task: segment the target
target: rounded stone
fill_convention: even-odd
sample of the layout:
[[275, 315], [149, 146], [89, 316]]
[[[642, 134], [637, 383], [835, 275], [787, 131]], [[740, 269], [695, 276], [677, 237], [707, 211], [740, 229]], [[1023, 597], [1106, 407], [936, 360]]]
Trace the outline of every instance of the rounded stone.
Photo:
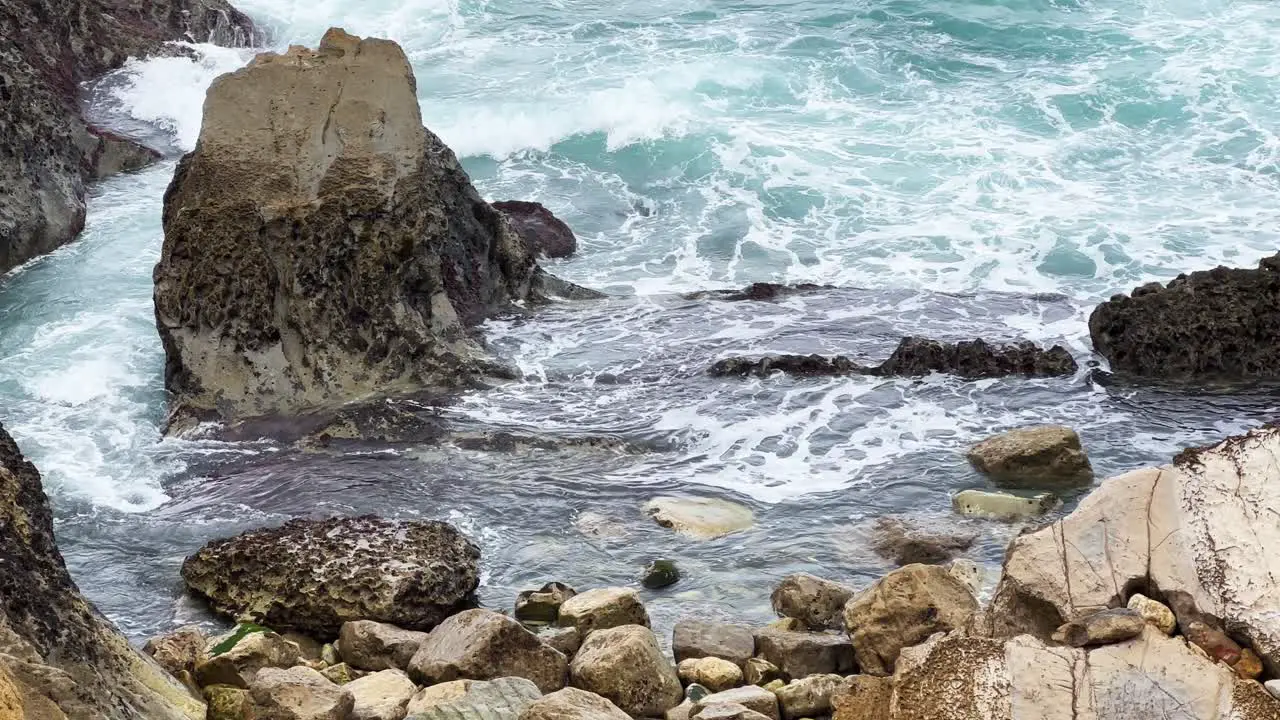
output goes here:
[[702, 540], [714, 539], [750, 528], [755, 522], [753, 510], [742, 505], [718, 498], [659, 496], [646, 503], [645, 511], [660, 525], [692, 538]]
[[675, 563], [669, 560], [655, 560], [646, 567], [642, 581], [642, 585], [648, 589], [659, 589], [671, 586], [680, 581], [680, 572]]
[[1130, 597], [1127, 607], [1138, 612], [1146, 622], [1154, 626], [1166, 635], [1172, 635], [1176, 628], [1176, 618], [1172, 610], [1167, 606], [1144, 595], [1137, 593]]

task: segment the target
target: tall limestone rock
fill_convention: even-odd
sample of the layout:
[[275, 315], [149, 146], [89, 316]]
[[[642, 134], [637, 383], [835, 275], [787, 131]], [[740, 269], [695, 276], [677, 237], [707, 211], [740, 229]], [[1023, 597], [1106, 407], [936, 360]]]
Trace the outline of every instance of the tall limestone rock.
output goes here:
[[502, 215], [479, 196], [451, 150], [422, 125], [413, 72], [402, 49], [391, 41], [359, 38], [331, 28], [315, 51], [295, 46], [285, 54], [263, 53], [243, 69], [219, 78], [208, 91], [198, 148], [182, 160], [164, 199], [164, 249], [154, 274], [157, 325], [167, 354], [166, 384], [172, 395], [171, 431], [194, 419], [238, 419], [300, 414], [357, 400], [462, 384], [487, 365], [469, 329], [484, 318], [524, 300], [537, 300], [543, 276], [531, 254]]
[[54, 540], [51, 511], [37, 469], [25, 459], [8, 434], [0, 427], [0, 718], [69, 718], [73, 720], [180, 720], [204, 718], [204, 706], [153, 662], [129, 646], [128, 642], [80, 593], [69, 576]]

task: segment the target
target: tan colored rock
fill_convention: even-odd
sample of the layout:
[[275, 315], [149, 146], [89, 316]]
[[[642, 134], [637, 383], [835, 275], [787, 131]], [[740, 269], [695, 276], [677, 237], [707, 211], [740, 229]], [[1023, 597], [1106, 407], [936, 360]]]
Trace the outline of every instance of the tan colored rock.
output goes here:
[[534, 591], [523, 591], [518, 595], [515, 605], [515, 618], [523, 622], [552, 623], [557, 622], [561, 605], [567, 600], [575, 595], [576, 591], [570, 586], [557, 582], [552, 582], [544, 585], [541, 589]]
[[208, 639], [202, 629], [197, 626], [189, 625], [180, 628], [168, 634], [148, 640], [142, 650], [153, 657], [160, 666], [176, 677], [184, 672], [194, 674], [196, 665], [203, 659]]
[[1073, 647], [1109, 644], [1124, 641], [1140, 635], [1147, 626], [1146, 620], [1136, 611], [1125, 608], [1100, 611], [1072, 621], [1062, 626], [1054, 635], [1060, 635], [1064, 643]]
[[1025, 496], [1002, 492], [968, 489], [960, 492], [952, 497], [953, 509], [959, 514], [971, 517], [1013, 521], [1026, 520], [1042, 516], [1054, 510], [1061, 505], [1061, 501], [1051, 493], [1041, 493]]
[[330, 643], [325, 643], [321, 648], [321, 659], [326, 665], [331, 666], [336, 665], [343, 662], [334, 644]]
[[345, 685], [358, 678], [358, 672], [345, 663], [339, 663], [335, 665], [328, 666], [319, 671], [325, 678], [338, 685]]
[[570, 666], [571, 683], [575, 687], [593, 692], [606, 698], [632, 717], [657, 717], [679, 704], [683, 698], [681, 683], [675, 669], [664, 656], [655, 636], [648, 628], [635, 624], [594, 631], [588, 636]]
[[646, 503], [645, 510], [658, 524], [695, 539], [710, 540], [748, 529], [754, 525], [754, 513], [745, 506], [718, 498], [660, 496]]
[[[1038, 531], [1016, 538], [1007, 553], [1003, 577], [993, 599], [991, 616], [1001, 637], [1028, 631], [1044, 637], [1056, 626], [1097, 610], [1124, 604], [1123, 590], [1139, 582], [1161, 589], [1168, 598], [1174, 590], [1186, 594], [1185, 604], [1229, 627], [1259, 654], [1270, 668], [1280, 668], [1280, 589], [1273, 578], [1280, 577], [1280, 556], [1267, 548], [1280, 547], [1280, 483], [1272, 482], [1276, 454], [1280, 452], [1280, 428], [1263, 428], [1207, 448], [1181, 453], [1172, 465], [1135, 471], [1107, 480], [1064, 519]], [[1180, 620], [1185, 612], [1174, 609]]]
[[842, 629], [841, 618], [844, 607], [854, 591], [847, 586], [806, 573], [797, 573], [785, 577], [774, 590], [771, 596], [772, 607], [779, 616], [799, 619], [809, 630]]
[[299, 632], [289, 631], [280, 634], [287, 640], [292, 642], [300, 648], [301, 656], [307, 662], [323, 662], [323, 644], [308, 636]]
[[812, 632], [794, 632], [780, 631], [766, 628], [755, 635], [758, 655], [778, 668], [783, 675], [790, 678], [799, 678], [811, 675], [831, 673], [840, 674], [850, 672], [855, 668], [854, 649], [848, 635], [843, 634]]
[[26, 717], [22, 695], [21, 691], [5, 669], [4, 665], [0, 663], [0, 718], [18, 720]]
[[724, 659], [713, 657], [689, 658], [678, 663], [677, 672], [681, 680], [687, 683], [697, 683], [704, 686], [713, 693], [729, 689], [742, 684], [743, 680], [743, 670], [737, 665]]
[[252, 702], [248, 690], [224, 685], [213, 685], [203, 689], [202, 693], [207, 706], [205, 720], [254, 720], [252, 713]]
[[696, 714], [690, 715], [695, 720], [769, 720], [769, 716], [760, 713], [738, 703], [716, 703], [716, 704], [704, 706], [697, 710]]
[[509, 677], [486, 681], [474, 681], [462, 696], [428, 705], [411, 714], [412, 720], [517, 720], [523, 711], [542, 696], [536, 685], [527, 679], [516, 677]]
[[406, 673], [397, 669], [389, 669], [373, 673], [349, 683], [344, 688], [353, 696], [352, 720], [402, 720], [406, 717], [408, 703], [415, 693], [417, 689]]
[[547, 695], [531, 704], [521, 714], [518, 720], [629, 720], [629, 716], [610, 701], [594, 693], [570, 687]]
[[775, 692], [782, 715], [786, 720], [798, 720], [802, 718], [830, 715], [833, 709], [832, 698], [844, 690], [846, 683], [845, 677], [833, 674], [811, 676], [793, 681]]
[[846, 684], [831, 699], [833, 710], [832, 720], [885, 720], [890, 717], [890, 704], [893, 694], [893, 678], [862, 675], [847, 678]]
[[774, 664], [763, 658], [749, 658], [744, 665], [744, 680], [747, 684], [758, 685], [764, 685], [774, 680], [781, 679], [785, 680], [785, 674]]
[[208, 644], [208, 658], [197, 665], [194, 676], [201, 687], [219, 684], [248, 689], [258, 671], [264, 668], [289, 668], [301, 662], [301, 651], [298, 646], [274, 632], [262, 632], [253, 632], [243, 635], [229, 650], [216, 654], [212, 653], [226, 642], [234, 633], [210, 640]]
[[725, 705], [740, 705], [754, 712], [775, 720], [780, 720], [780, 716], [776, 694], [766, 689], [755, 686], [746, 686], [706, 696], [700, 701], [695, 702], [691, 717], [698, 718], [704, 709]]
[[755, 640], [750, 628], [730, 624], [702, 621], [685, 618], [676, 623], [673, 630], [672, 650], [677, 662], [688, 658], [717, 657], [742, 666], [752, 657], [755, 651]]
[[968, 459], [975, 468], [999, 483], [1020, 487], [1045, 487], [1076, 486], [1089, 483], [1093, 477], [1091, 465], [1081, 446], [1080, 440], [1076, 432], [1067, 427], [1051, 425], [1016, 429], [987, 439], [971, 448], [968, 453]]
[[858, 666], [864, 674], [890, 675], [901, 649], [923, 642], [936, 632], [947, 632], [964, 626], [979, 607], [969, 588], [954, 577], [944, 567], [915, 564], [894, 570], [850, 600], [844, 611], [844, 620], [852, 641]]
[[299, 666], [287, 669], [265, 668], [256, 674], [249, 689], [254, 720], [349, 720], [355, 700], [350, 692], [328, 681], [316, 671], [309, 668]]
[[1142, 594], [1136, 593], [1128, 600], [1127, 607], [1136, 611], [1143, 617], [1146, 622], [1156, 627], [1167, 635], [1172, 635], [1176, 628], [1176, 617], [1169, 607]]
[[406, 669], [410, 661], [427, 637], [427, 633], [405, 630], [390, 624], [366, 620], [358, 620], [345, 622], [341, 627], [337, 647], [343, 661], [355, 668], [371, 671], [391, 669]]
[[462, 612], [447, 619], [431, 632], [409, 664], [410, 675], [418, 682], [430, 684], [459, 679], [487, 680], [505, 677], [520, 677], [533, 681], [542, 692], [552, 692], [564, 687], [567, 661], [563, 654], [547, 645], [516, 621], [502, 614], [486, 610], [475, 609]]
[[630, 588], [613, 587], [594, 589], [578, 594], [561, 604], [559, 619], [560, 626], [577, 628], [584, 639], [593, 631], [628, 625], [649, 626], [649, 618], [636, 590]]
[[422, 688], [413, 695], [408, 704], [406, 710], [408, 716], [414, 716], [424, 712], [429, 708], [461, 698], [466, 695], [474, 681], [465, 679], [441, 683]]

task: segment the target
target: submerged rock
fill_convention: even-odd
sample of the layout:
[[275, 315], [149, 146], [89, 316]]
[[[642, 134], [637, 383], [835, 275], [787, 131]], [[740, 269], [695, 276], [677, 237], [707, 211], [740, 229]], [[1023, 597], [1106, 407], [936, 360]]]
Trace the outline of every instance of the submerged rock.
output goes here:
[[204, 706], [154, 661], [136, 650], [79, 592], [68, 573], [55, 541], [52, 513], [37, 469], [25, 459], [8, 433], [0, 427], [0, 708], [21, 706], [14, 718], [69, 718], [75, 720], [195, 720], [203, 716]]
[[804, 283], [789, 285], [765, 282], [758, 282], [750, 285], [740, 290], [726, 290], [702, 291], [686, 294], [686, 299], [713, 299], [727, 301], [771, 301], [790, 296], [808, 294], [837, 289], [835, 286]]
[[854, 593], [851, 587], [806, 573], [795, 573], [784, 578], [771, 594], [771, 606], [780, 617], [800, 620], [807, 629], [832, 629], [843, 628], [841, 617], [844, 606]]
[[530, 254], [541, 255], [551, 258], [564, 258], [573, 255], [577, 248], [577, 240], [571, 228], [540, 203], [524, 201], [502, 201], [493, 203], [493, 207], [502, 212], [526, 246]]
[[711, 366], [710, 374], [714, 376], [766, 376], [778, 372], [801, 376], [837, 376], [860, 375], [887, 376], [921, 376], [934, 372], [952, 374], [967, 379], [996, 378], [1011, 376], [1043, 377], [1074, 374], [1079, 367], [1068, 351], [1060, 346], [1045, 350], [1027, 341], [1011, 345], [991, 345], [982, 340], [964, 341], [955, 344], [909, 337], [903, 339], [888, 359], [879, 366], [865, 366], [845, 356], [824, 357], [816, 355], [803, 356], [795, 355], [766, 356], [762, 358], [732, 357], [718, 361]]
[[932, 564], [945, 562], [971, 547], [978, 537], [974, 532], [952, 532], [927, 528], [895, 516], [886, 516], [878, 519], [875, 523], [871, 545], [877, 554], [899, 565], [919, 563]]
[[1257, 269], [1230, 269], [1223, 267], [1179, 276], [1164, 287], [1154, 282], [1134, 290], [1129, 296], [1118, 295], [1094, 309], [1088, 321], [1093, 347], [1108, 360], [1113, 371], [1138, 376], [1167, 379], [1280, 377], [1280, 254], [1261, 260]]
[[669, 560], [655, 560], [648, 565], [644, 572], [641, 583], [646, 589], [661, 589], [675, 584], [681, 579], [680, 571], [674, 562]]
[[154, 162], [159, 154], [133, 141], [87, 124], [81, 114], [80, 85], [121, 66], [130, 58], [175, 54], [170, 41], [208, 42], [227, 46], [249, 46], [256, 35], [251, 20], [223, 0], [44, 0], [40, 2], [0, 1], [0, 261], [0, 274], [72, 240], [84, 226], [87, 182]]
[[182, 159], [164, 199], [164, 247], [154, 273], [156, 322], [166, 353], [166, 387], [172, 395], [171, 430], [197, 419], [290, 415], [429, 388], [459, 387], [487, 373], [491, 365], [469, 331], [480, 321], [519, 302], [540, 300], [541, 273], [530, 253], [500, 212], [481, 199], [452, 151], [422, 125], [414, 75], [401, 48], [391, 41], [358, 38], [332, 28], [314, 51], [294, 45], [286, 54], [263, 53], [239, 71], [218, 78], [209, 90], [197, 150]]
[[1280, 483], [1276, 482], [1276, 457], [1280, 450], [1280, 428], [1263, 428], [1210, 447], [1181, 453], [1172, 465], [1135, 471], [1107, 480], [1066, 517], [1038, 531], [1015, 538], [1006, 555], [1003, 576], [995, 592], [990, 613], [994, 630], [1002, 637], [1028, 632], [1046, 638], [1060, 625], [1103, 609], [1124, 606], [1127, 593], [1138, 587], [1159, 589], [1170, 601], [1185, 631], [1184, 618], [1220, 625], [1253, 647], [1270, 668], [1280, 668], [1280, 588], [1276, 587], [1274, 547], [1280, 546]]
[[1061, 502], [1053, 493], [1040, 493], [1028, 496], [1015, 495], [1008, 493], [968, 489], [955, 494], [952, 499], [953, 507], [957, 513], [971, 517], [979, 517], [1004, 520], [1023, 520], [1043, 516], [1060, 506]]
[[346, 621], [364, 619], [390, 623], [405, 629], [427, 630], [467, 605], [479, 581], [479, 550], [453, 527], [441, 522], [400, 522], [367, 516], [318, 520], [292, 520], [279, 527], [252, 531], [232, 538], [213, 541], [183, 561], [182, 576], [189, 589], [208, 599], [212, 608], [220, 613], [257, 622], [282, 630], [296, 630], [322, 638], [335, 637]]
[[751, 528], [754, 523], [754, 512], [748, 507], [719, 498], [659, 496], [646, 503], [645, 510], [658, 524], [692, 538], [703, 540], [715, 539]]
[[755, 652], [755, 638], [748, 628], [730, 624], [701, 621], [685, 617], [676, 623], [673, 630], [672, 649], [677, 662], [692, 658], [713, 657], [722, 658], [743, 667]]
[[1092, 467], [1076, 432], [1068, 427], [1049, 425], [1017, 429], [991, 437], [973, 446], [966, 455], [974, 468], [990, 477], [998, 483], [1018, 487], [1050, 487], [1087, 485], [1093, 478]]

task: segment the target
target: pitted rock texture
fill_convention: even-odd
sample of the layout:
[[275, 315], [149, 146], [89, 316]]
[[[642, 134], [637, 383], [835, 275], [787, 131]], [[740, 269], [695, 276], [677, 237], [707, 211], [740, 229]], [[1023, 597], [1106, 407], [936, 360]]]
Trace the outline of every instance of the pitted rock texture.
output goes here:
[[494, 369], [469, 331], [477, 323], [520, 302], [541, 300], [542, 273], [505, 217], [480, 197], [452, 151], [422, 125], [413, 72], [402, 49], [392, 41], [358, 38], [331, 28], [315, 51], [295, 46], [285, 54], [263, 53], [245, 68], [217, 79], [208, 91], [197, 149], [181, 160], [164, 200], [162, 256], [154, 271], [156, 322], [167, 355], [166, 386], [172, 397], [170, 430], [182, 430], [193, 420], [292, 415], [380, 397], [464, 386]]
[[935, 372], [951, 374], [967, 379], [997, 378], [1011, 376], [1043, 377], [1074, 374], [1079, 367], [1068, 351], [1059, 345], [1046, 350], [1028, 342], [1006, 345], [991, 345], [981, 339], [951, 343], [909, 337], [903, 339], [888, 359], [878, 366], [865, 366], [845, 356], [824, 357], [817, 355], [773, 355], [760, 358], [734, 357], [723, 359], [713, 364], [709, 371], [712, 376], [754, 376], [765, 377], [778, 372], [804, 377], [861, 375], [884, 376], [920, 376]]
[[0, 427], [0, 710], [20, 704], [22, 712], [1, 717], [29, 718], [66, 717], [75, 720], [173, 720], [203, 718], [204, 707], [150, 658], [133, 649], [126, 640], [80, 593], [69, 576], [55, 542], [51, 510], [37, 469], [23, 457], [11, 437]]
[[1117, 295], [1096, 307], [1089, 319], [1090, 336], [1097, 352], [1107, 358], [1113, 371], [1138, 376], [1166, 379], [1280, 377], [1280, 254], [1261, 260], [1257, 269], [1231, 269], [1223, 267], [1181, 275], [1164, 286], [1154, 282], [1136, 289], [1129, 295]]
[[412, 630], [427, 630], [472, 602], [472, 594], [478, 584], [479, 549], [451, 526], [441, 522], [398, 522], [365, 516], [319, 520], [293, 520], [277, 528], [251, 531], [232, 538], [213, 541], [183, 561], [182, 577], [190, 589], [207, 598], [214, 611], [281, 630], [295, 630], [325, 639], [336, 637], [344, 622], [360, 619], [373, 620]]
[[1280, 487], [1276, 469], [1280, 448], [1280, 428], [1268, 427], [1226, 440], [1216, 446], [1183, 452], [1171, 465], [1134, 471], [1106, 481], [1067, 517], [1033, 533], [1016, 538], [1007, 552], [1002, 579], [996, 590], [990, 614], [995, 632], [1003, 637], [1027, 632], [1047, 638], [1059, 625], [1105, 608], [1123, 607], [1134, 592], [1170, 599], [1181, 625], [1195, 615], [1252, 645], [1273, 673], [1280, 667], [1280, 559], [1272, 549], [1280, 545]]
[[133, 169], [154, 159], [155, 154], [133, 142], [87, 125], [81, 117], [78, 100], [79, 84], [121, 66], [128, 57], [173, 53], [163, 43], [176, 39], [239, 46], [251, 45], [256, 36], [251, 20], [222, 0], [1, 0], [0, 5], [0, 273], [72, 240], [84, 225], [86, 182], [118, 171]]

